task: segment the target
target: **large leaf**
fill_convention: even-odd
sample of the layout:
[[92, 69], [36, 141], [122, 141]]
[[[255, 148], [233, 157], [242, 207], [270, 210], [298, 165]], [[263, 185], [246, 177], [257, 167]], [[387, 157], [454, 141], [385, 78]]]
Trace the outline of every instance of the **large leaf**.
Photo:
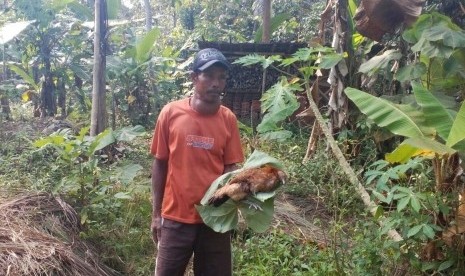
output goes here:
[[140, 63], [141, 63], [147, 60], [153, 48], [153, 46], [156, 40], [159, 36], [160, 35], [160, 31], [158, 28], [154, 28], [148, 32], [141, 40], [141, 41], [137, 43], [136, 48], [136, 60]]
[[107, 7], [107, 11], [108, 19], [117, 19], [117, 16], [121, 8], [121, 0], [106, 0]]
[[457, 152], [453, 149], [441, 143], [431, 139], [429, 139], [425, 137], [420, 137], [418, 138], [411, 138], [407, 139], [402, 143], [404, 144], [408, 144], [412, 146], [416, 147], [420, 149], [429, 150], [440, 155], [451, 155]]
[[[253, 230], [257, 232], [264, 232], [269, 226], [273, 217], [274, 199], [275, 194], [274, 191], [266, 193], [259, 193], [247, 197], [245, 201], [236, 202], [229, 200], [218, 207], [208, 205], [208, 201], [217, 189], [225, 185], [231, 177], [243, 170], [248, 168], [259, 167], [266, 164], [272, 165], [284, 171], [284, 168], [280, 161], [263, 152], [255, 150], [246, 161], [242, 169], [227, 173], [222, 175], [215, 180], [205, 194], [200, 203], [196, 208], [205, 223], [217, 232], [226, 232], [236, 228], [238, 221], [238, 214], [240, 211], [248, 226]], [[262, 209], [255, 209], [251, 207], [250, 202], [259, 207]]]
[[411, 50], [415, 52], [421, 52], [421, 54], [426, 56], [430, 58], [436, 57], [441, 58], [448, 58], [454, 53], [454, 49], [450, 47], [440, 43], [432, 42], [422, 37], [416, 44], [411, 47]]
[[448, 111], [434, 95], [420, 84], [416, 83], [412, 83], [413, 91], [417, 102], [421, 107], [425, 116], [426, 122], [429, 126], [434, 128], [437, 132], [440, 137], [444, 139], [444, 142], [448, 138], [454, 119]]
[[337, 65], [342, 59], [343, 61], [343, 55], [335, 53], [331, 54], [327, 54], [322, 56], [319, 65], [319, 67], [325, 69], [329, 69]]
[[[273, 33], [282, 23], [291, 18], [292, 15], [287, 13], [281, 13], [283, 14], [278, 14], [271, 18], [270, 21], [270, 33]], [[263, 33], [263, 26], [260, 26], [256, 32], [255, 34], [254, 41], [257, 43], [261, 41]]]
[[280, 142], [284, 142], [292, 137], [293, 133], [291, 131], [285, 130], [272, 130], [264, 133], [260, 133], [260, 138], [264, 140], [267, 140]]
[[12, 71], [13, 71], [23, 78], [23, 80], [32, 86], [37, 91], [41, 90], [40, 89], [38, 85], [34, 80], [32, 76], [28, 74], [25, 70], [16, 65], [12, 64], [9, 65], [9, 66]]
[[43, 138], [39, 139], [33, 142], [33, 146], [40, 148], [42, 148], [48, 145], [60, 145], [64, 144], [65, 140], [65, 137], [61, 135], [58, 135], [54, 134]]
[[137, 125], [132, 127], [131, 126], [125, 127], [121, 129], [114, 131], [114, 136], [117, 141], [131, 141], [137, 137], [142, 135], [146, 133], [144, 127], [141, 126], [141, 125]]
[[97, 151], [102, 149], [111, 144], [115, 142], [115, 137], [114, 139], [113, 131], [109, 128], [104, 131], [93, 137], [90, 137], [91, 141], [87, 154], [90, 156]]
[[390, 163], [405, 163], [413, 157], [428, 154], [428, 153], [423, 150], [419, 149], [416, 147], [412, 146], [409, 144], [400, 144], [393, 152], [385, 154], [385, 160], [389, 162]]
[[388, 162], [393, 163], [404, 163], [413, 157], [417, 156], [421, 156], [427, 158], [433, 158], [436, 154], [441, 155], [450, 155], [456, 152], [456, 151], [449, 147], [434, 140], [424, 137], [420, 137], [418, 138], [408, 138], [391, 153], [386, 154], [385, 158]]
[[[340, 62], [344, 58], [344, 54], [335, 53], [334, 49], [329, 47], [319, 46], [311, 47], [299, 48], [291, 57], [283, 59], [281, 65], [284, 66], [289, 66], [297, 62], [300, 62], [304, 64], [313, 65], [308, 67], [312, 67], [314, 71], [317, 67], [329, 69], [334, 66]], [[314, 66], [315, 62], [320, 65], [318, 67]], [[301, 68], [302, 71], [302, 65], [299, 65]]]
[[434, 12], [429, 14], [425, 14], [419, 17], [415, 24], [411, 26], [411, 28], [403, 33], [403, 38], [410, 43], [415, 44], [411, 48], [412, 51], [417, 52], [421, 52], [421, 54], [430, 58], [434, 57], [449, 58], [454, 52], [454, 48], [459, 47], [463, 47], [465, 40], [465, 34], [457, 25], [453, 23], [449, 17]]
[[120, 180], [122, 184], [127, 185], [133, 181], [133, 180], [143, 168], [141, 165], [137, 164], [129, 164], [124, 166], [117, 169], [117, 171], [116, 178]]
[[91, 72], [87, 71], [85, 67], [78, 63], [71, 63], [68, 65], [71, 71], [84, 81], [90, 81], [92, 80], [91, 76]]
[[48, 7], [52, 9], [56, 12], [60, 12], [63, 9], [69, 4], [73, 2], [75, 2], [75, 0], [53, 0], [48, 3]]
[[457, 31], [452, 29], [445, 24], [441, 24], [439, 25], [435, 25], [428, 29], [422, 35], [430, 41], [437, 41], [442, 40], [443, 45], [449, 46], [453, 48], [461, 47], [465, 47], [465, 32], [461, 31]]
[[360, 90], [348, 87], [344, 90], [349, 99], [351, 99], [359, 109], [379, 126], [384, 127], [391, 132], [397, 135], [413, 138], [433, 135], [433, 130], [423, 127], [424, 121], [423, 115], [412, 107], [408, 105], [397, 105], [384, 99], [378, 98]]
[[457, 31], [461, 30], [461, 28], [452, 22], [449, 17], [436, 12], [421, 15], [413, 25], [401, 35], [408, 42], [414, 44], [418, 42], [423, 36], [424, 38], [424, 33], [431, 29], [431, 27], [436, 26], [443, 25], [441, 26], [446, 26], [452, 30]]
[[398, 81], [402, 82], [406, 81], [410, 81], [414, 79], [418, 79], [422, 76], [427, 72], [427, 68], [424, 62], [416, 62], [401, 68], [396, 72], [395, 77]]
[[359, 69], [359, 72], [367, 74], [370, 76], [374, 74], [380, 70], [383, 69], [387, 68], [390, 64], [389, 63], [393, 60], [399, 60], [402, 56], [401, 52], [398, 50], [387, 50], [382, 54], [374, 57], [362, 64], [361, 65]]
[[216, 232], [224, 233], [231, 230], [235, 229], [237, 225], [238, 221], [238, 210], [236, 205], [232, 201], [228, 201], [217, 208], [206, 205], [197, 205], [196, 208], [203, 220], [203, 222]]
[[277, 124], [283, 121], [295, 112], [299, 106], [299, 104], [294, 93], [296, 91], [300, 91], [301, 87], [296, 84], [292, 84], [288, 83], [286, 78], [283, 77], [280, 82], [277, 83], [264, 94], [261, 99], [261, 103], [262, 111], [265, 115], [262, 120], [262, 121], [257, 127], [257, 132], [264, 133], [269, 131], [280, 130]]
[[268, 228], [273, 218], [274, 208], [274, 197], [268, 199], [262, 203], [258, 203], [261, 209], [257, 210], [252, 208], [245, 204], [241, 204], [239, 208], [244, 217], [244, 219], [247, 223], [247, 226], [254, 230], [255, 232], [260, 233], [265, 232]]
[[450, 147], [454, 147], [457, 143], [465, 139], [465, 101], [463, 101], [460, 109], [458, 113], [457, 114], [451, 129], [449, 136], [447, 140], [446, 145]]
[[32, 23], [36, 21], [34, 20], [32, 21], [22, 21], [11, 23], [7, 23], [3, 25], [0, 29], [0, 44], [4, 44], [8, 42], [17, 36]]
[[86, 6], [81, 4], [76, 1], [74, 1], [68, 5], [69, 9], [74, 12], [74, 14], [78, 16], [84, 20], [90, 20], [94, 19], [92, 10], [90, 9]]
[[260, 64], [263, 68], [267, 68], [276, 61], [281, 61], [281, 57], [278, 55], [272, 55], [268, 57], [263, 56], [256, 54], [250, 54], [239, 58], [232, 63], [235, 64], [241, 64], [245, 66], [248, 66], [256, 64]]

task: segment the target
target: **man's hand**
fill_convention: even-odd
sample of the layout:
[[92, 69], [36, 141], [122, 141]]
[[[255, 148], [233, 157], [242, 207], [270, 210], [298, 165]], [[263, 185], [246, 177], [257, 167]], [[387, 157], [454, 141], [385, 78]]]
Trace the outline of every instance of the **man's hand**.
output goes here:
[[152, 219], [151, 226], [152, 238], [156, 246], [160, 238], [161, 232], [161, 228], [162, 220], [161, 213], [163, 198], [168, 167], [168, 161], [155, 158], [152, 168], [152, 202], [153, 206], [152, 213]]
[[153, 216], [152, 218], [151, 227], [152, 239], [155, 245], [157, 245], [160, 238], [161, 230], [162, 218], [159, 216]]

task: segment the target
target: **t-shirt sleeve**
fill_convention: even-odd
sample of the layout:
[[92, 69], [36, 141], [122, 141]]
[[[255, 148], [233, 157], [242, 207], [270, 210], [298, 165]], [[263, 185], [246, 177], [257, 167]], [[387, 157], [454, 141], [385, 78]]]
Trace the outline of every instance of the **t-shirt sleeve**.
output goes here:
[[152, 140], [150, 150], [151, 154], [155, 156], [158, 159], [166, 160], [169, 156], [169, 128], [168, 115], [168, 111], [165, 107], [160, 113], [157, 120]]
[[228, 120], [229, 128], [231, 131], [231, 135], [226, 145], [224, 157], [224, 164], [227, 165], [231, 164], [240, 163], [244, 161], [243, 151], [242, 148], [240, 136], [237, 121], [235, 115], [231, 113], [231, 116], [228, 116]]

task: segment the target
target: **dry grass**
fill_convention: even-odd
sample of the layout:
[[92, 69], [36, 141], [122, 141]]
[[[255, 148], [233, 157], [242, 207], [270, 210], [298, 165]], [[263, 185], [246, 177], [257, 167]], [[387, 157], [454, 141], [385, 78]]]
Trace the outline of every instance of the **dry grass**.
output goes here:
[[0, 275], [14, 276], [19, 275], [52, 275], [56, 276], [83, 275], [95, 276], [102, 275], [114, 275], [118, 274], [99, 262], [99, 259], [92, 247], [79, 239], [80, 222], [77, 214], [74, 209], [59, 198], [46, 193], [38, 193], [17, 196], [13, 199], [6, 199], [0, 196]]

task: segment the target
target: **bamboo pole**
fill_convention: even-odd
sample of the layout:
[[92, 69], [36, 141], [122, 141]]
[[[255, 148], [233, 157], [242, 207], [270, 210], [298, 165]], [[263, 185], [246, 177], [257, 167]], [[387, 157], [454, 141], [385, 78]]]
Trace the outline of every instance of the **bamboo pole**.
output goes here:
[[[307, 89], [307, 93], [310, 107], [314, 113], [316, 120], [317, 120], [321, 130], [326, 137], [332, 150], [338, 161], [343, 170], [349, 178], [349, 180], [355, 187], [357, 192], [366, 206], [369, 211], [375, 216], [377, 208], [377, 206], [370, 198], [370, 196], [359, 180], [357, 176], [344, 156], [342, 152], [338, 146], [335, 140], [325, 122], [316, 104], [311, 95], [311, 91]], [[391, 229], [386, 233], [391, 239], [395, 241], [399, 241], [403, 240], [399, 233], [395, 229]], [[383, 219], [377, 220], [382, 227], [384, 224]]]

